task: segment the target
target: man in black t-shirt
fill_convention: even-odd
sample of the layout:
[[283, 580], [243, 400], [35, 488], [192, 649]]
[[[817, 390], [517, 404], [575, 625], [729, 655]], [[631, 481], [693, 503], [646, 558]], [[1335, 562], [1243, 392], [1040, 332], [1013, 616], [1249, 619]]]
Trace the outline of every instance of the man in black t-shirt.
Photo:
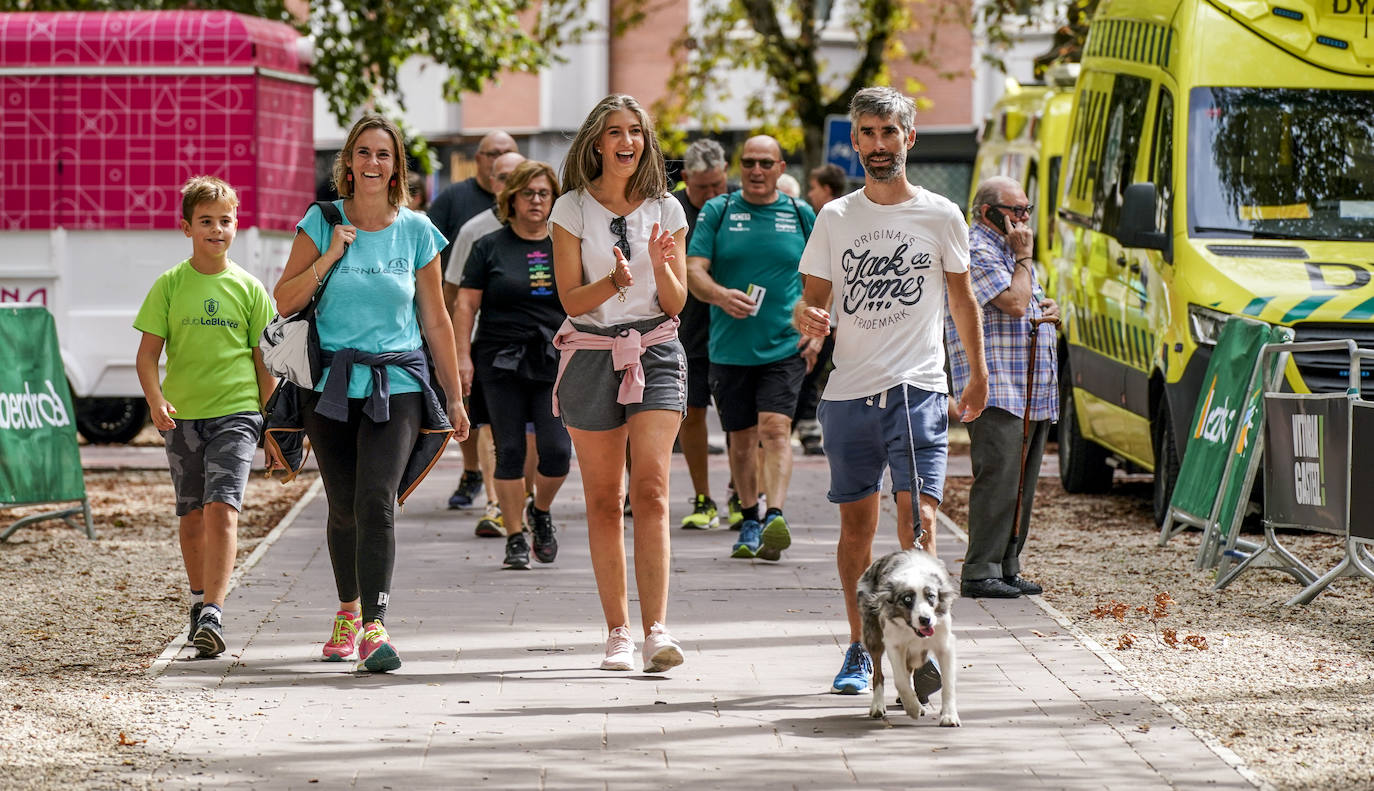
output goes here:
[[[449, 264], [452, 245], [464, 223], [494, 205], [494, 187], [491, 167], [502, 154], [519, 151], [515, 141], [508, 133], [497, 130], [484, 136], [478, 144], [476, 175], [442, 190], [431, 204], [428, 216], [449, 241], [440, 256], [446, 268]], [[479, 465], [480, 437], [486, 436], [485, 444], [490, 446], [490, 431], [473, 430], [461, 444], [464, 472], [448, 503], [449, 508], [458, 509], [472, 507], [478, 493], [484, 489], [482, 466], [494, 467], [494, 450], [488, 454], [490, 464]], [[484, 535], [502, 535], [498, 512], [493, 514], [490, 507], [482, 522], [491, 522]], [[489, 504], [495, 504], [495, 494], [489, 488], [486, 492]], [[446, 301], [451, 305], [452, 294], [446, 292]], [[480, 410], [479, 418], [486, 410]]]
[[[682, 528], [710, 529], [719, 526], [718, 509], [711, 496], [707, 466], [708, 446], [706, 412], [710, 402], [710, 393], [707, 381], [709, 369], [708, 344], [710, 314], [708, 305], [699, 301], [689, 292], [680, 319], [679, 335], [687, 357], [687, 414], [679, 429], [679, 444], [687, 462], [694, 490], [693, 512], [683, 519]], [[682, 173], [685, 187], [673, 193], [685, 210], [688, 224], [687, 239], [689, 243], [701, 207], [712, 198], [725, 193], [729, 188], [726, 172], [727, 162], [723, 148], [713, 140], [701, 139], [691, 144], [686, 151]]]
[[451, 247], [461, 228], [468, 220], [493, 206], [495, 188], [492, 178], [492, 166], [497, 158], [506, 152], [518, 152], [518, 147], [512, 137], [504, 131], [494, 131], [482, 138], [478, 145], [476, 174], [466, 180], [452, 184], [443, 190], [432, 202], [428, 214], [431, 220], [447, 239], [449, 243], [441, 253], [441, 261], [448, 262]]

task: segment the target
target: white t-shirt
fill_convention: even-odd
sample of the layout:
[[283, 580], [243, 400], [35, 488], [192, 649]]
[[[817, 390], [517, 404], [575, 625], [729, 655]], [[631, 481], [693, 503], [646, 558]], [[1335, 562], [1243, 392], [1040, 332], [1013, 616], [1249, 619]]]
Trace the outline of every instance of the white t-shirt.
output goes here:
[[503, 225], [496, 215], [494, 209], [488, 209], [472, 218], [462, 225], [450, 251], [450, 258], [445, 264], [445, 280], [454, 285], [461, 284], [464, 269], [472, 248], [476, 241], [489, 234], [501, 229]]
[[[629, 269], [634, 280], [623, 303], [613, 296], [593, 310], [574, 318], [577, 322], [599, 327], [608, 327], [656, 317], [665, 313], [659, 304], [657, 287], [648, 253], [648, 243], [653, 225], [658, 223], [662, 232], [674, 233], [687, 227], [685, 212], [675, 198], [666, 193], [662, 198], [644, 201], [626, 217], [626, 236], [630, 246]], [[615, 263], [614, 245], [620, 237], [610, 231], [610, 222], [618, 216], [603, 206], [582, 189], [559, 196], [550, 215], [550, 225], [556, 224], [581, 240], [581, 254], [584, 282], [589, 283], [606, 277]], [[685, 250], [679, 249], [676, 255], [685, 256]]]
[[875, 204], [860, 189], [823, 206], [800, 262], [801, 273], [832, 281], [836, 340], [832, 372], [822, 398], [833, 401], [867, 398], [903, 383], [931, 392], [947, 393], [943, 341], [943, 322], [945, 307], [945, 272], [966, 272], [969, 267], [968, 231], [962, 214], [952, 201], [918, 187], [916, 197], [896, 205]]

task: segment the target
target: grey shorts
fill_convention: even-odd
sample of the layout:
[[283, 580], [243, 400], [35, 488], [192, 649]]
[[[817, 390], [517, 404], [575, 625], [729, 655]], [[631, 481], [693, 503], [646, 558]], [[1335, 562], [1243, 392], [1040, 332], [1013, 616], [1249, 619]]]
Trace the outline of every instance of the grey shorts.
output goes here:
[[176, 426], [170, 431], [160, 431], [164, 439], [176, 498], [176, 514], [183, 517], [211, 502], [222, 502], [240, 511], [263, 421], [259, 412], [241, 412], [221, 417], [202, 419], [176, 419]]
[[[600, 431], [615, 429], [625, 424], [630, 415], [649, 410], [670, 410], [684, 416], [686, 407], [687, 369], [686, 355], [679, 340], [675, 338], [670, 341], [647, 347], [640, 358], [645, 384], [642, 402], [633, 404], [619, 404], [616, 397], [625, 372], [614, 370], [611, 350], [577, 350], [568, 361], [557, 391], [561, 416], [566, 426], [579, 430]], [[656, 318], [609, 328], [574, 325], [578, 330], [608, 336], [631, 328], [645, 334], [667, 319]]]

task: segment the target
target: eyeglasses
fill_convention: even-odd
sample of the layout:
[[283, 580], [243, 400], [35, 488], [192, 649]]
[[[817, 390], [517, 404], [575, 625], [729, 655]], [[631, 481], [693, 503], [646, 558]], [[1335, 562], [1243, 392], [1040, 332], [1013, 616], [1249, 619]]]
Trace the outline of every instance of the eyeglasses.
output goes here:
[[742, 170], [746, 171], [751, 170], [757, 166], [765, 170], [770, 170], [777, 164], [777, 160], [766, 158], [759, 159], [755, 158], [742, 158], [740, 162]]
[[1033, 204], [1028, 204], [1024, 206], [1013, 206], [1009, 205], [993, 204], [993, 208], [1000, 209], [1011, 213], [1019, 217], [1029, 217], [1033, 208]]
[[631, 257], [631, 249], [626, 234], [627, 227], [625, 217], [619, 216], [611, 220], [609, 226], [611, 233], [618, 235], [615, 245], [622, 252], [627, 262]]
[[520, 197], [528, 201], [533, 201], [537, 199], [546, 202], [550, 200], [552, 196], [552, 191], [545, 189], [538, 190], [526, 188], [521, 190], [518, 194]]

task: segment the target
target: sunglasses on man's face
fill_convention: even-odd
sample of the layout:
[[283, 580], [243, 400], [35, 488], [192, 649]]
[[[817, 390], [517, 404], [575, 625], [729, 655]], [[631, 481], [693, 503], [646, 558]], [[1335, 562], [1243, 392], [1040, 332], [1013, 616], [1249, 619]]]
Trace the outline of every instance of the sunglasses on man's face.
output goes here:
[[994, 204], [994, 208], [1000, 209], [1022, 218], [1028, 218], [1033, 208], [1033, 204], [1029, 204], [1022, 206], [1018, 206]]
[[742, 170], [746, 171], [751, 170], [757, 166], [765, 170], [770, 170], [777, 164], [777, 160], [769, 158], [742, 158], [740, 162]]
[[626, 234], [627, 227], [625, 217], [618, 216], [611, 220], [609, 226], [611, 232], [619, 237], [615, 242], [615, 246], [619, 248], [625, 259], [629, 262], [631, 255], [631, 249]]

